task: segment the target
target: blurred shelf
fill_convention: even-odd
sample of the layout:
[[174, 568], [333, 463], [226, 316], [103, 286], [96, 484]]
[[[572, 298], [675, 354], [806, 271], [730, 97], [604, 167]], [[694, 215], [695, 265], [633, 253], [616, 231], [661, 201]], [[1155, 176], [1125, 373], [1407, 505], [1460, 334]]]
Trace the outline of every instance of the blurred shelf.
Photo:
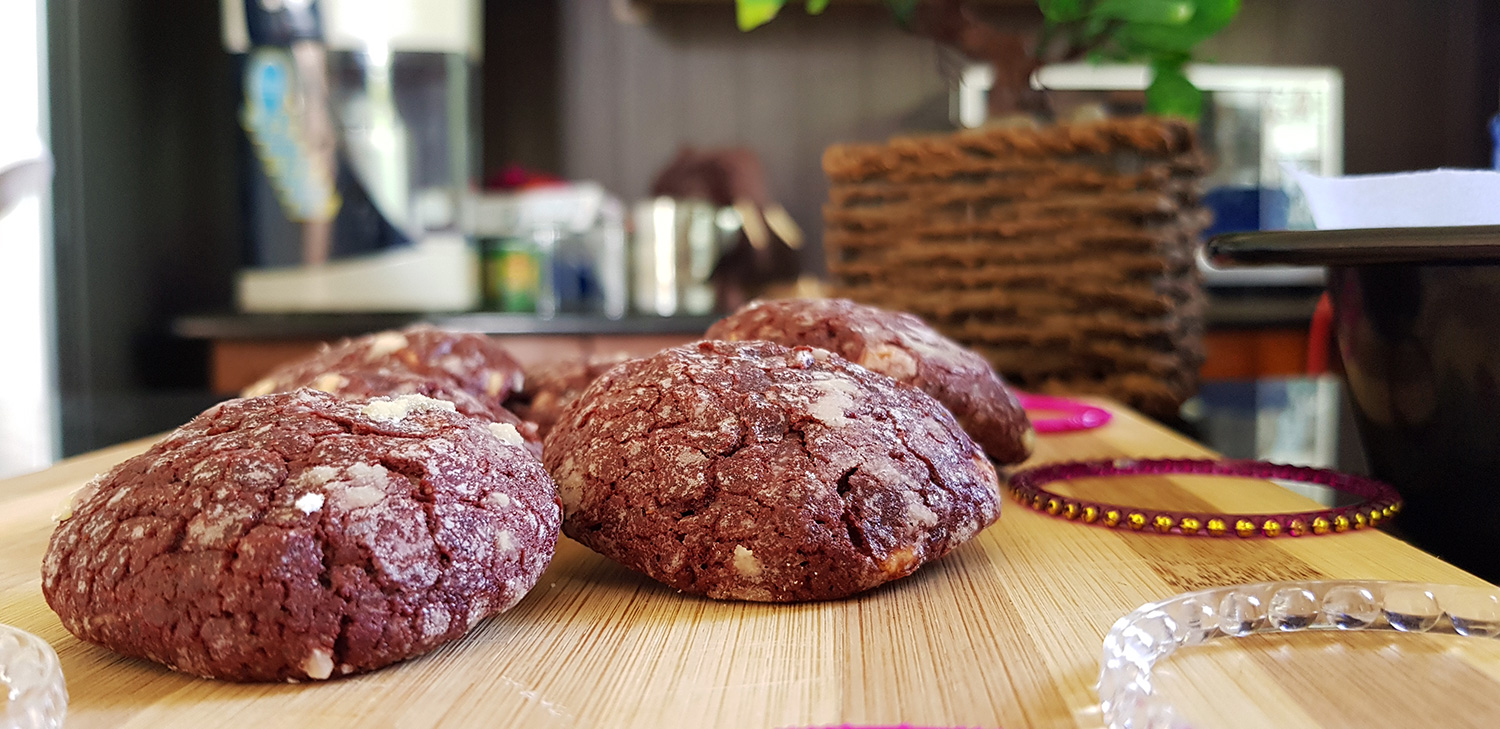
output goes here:
[[1323, 289], [1315, 288], [1270, 287], [1262, 289], [1208, 288], [1208, 306], [1206, 314], [1206, 322], [1208, 330], [1279, 329], [1297, 329], [1305, 333], [1310, 323]]
[[[172, 333], [181, 338], [210, 342], [210, 380], [213, 391], [226, 394], [238, 391], [280, 363], [309, 354], [324, 342], [424, 322], [451, 329], [505, 337], [505, 345], [522, 363], [531, 364], [574, 357], [622, 352], [641, 356], [699, 338], [719, 316], [658, 317], [634, 315], [615, 320], [595, 315], [566, 314], [544, 319], [527, 313], [472, 312], [451, 314], [390, 313], [260, 314], [225, 313], [182, 317], [173, 322]], [[1292, 376], [1302, 373], [1306, 365], [1308, 328], [1320, 289], [1248, 289], [1210, 290], [1205, 347], [1207, 358], [1201, 375], [1207, 380], [1234, 380]]]
[[530, 366], [563, 359], [622, 353], [632, 356], [643, 356], [700, 338], [718, 316], [689, 316], [677, 317], [631, 316], [619, 319], [585, 315], [561, 315], [545, 319], [525, 313], [471, 312], [455, 314], [388, 313], [310, 314], [226, 314], [186, 316], [173, 321], [172, 333], [181, 338], [207, 341], [209, 348], [209, 379], [211, 390], [224, 396], [238, 392], [281, 363], [313, 354], [327, 341], [424, 322], [451, 329], [504, 337], [504, 346], [520, 363]]
[[562, 314], [546, 319], [529, 314], [493, 312], [470, 312], [458, 314], [366, 313], [252, 314], [234, 313], [185, 316], [174, 321], [172, 332], [186, 339], [237, 340], [335, 339], [424, 322], [450, 329], [495, 335], [700, 335], [719, 316], [632, 316], [616, 319], [593, 315]]

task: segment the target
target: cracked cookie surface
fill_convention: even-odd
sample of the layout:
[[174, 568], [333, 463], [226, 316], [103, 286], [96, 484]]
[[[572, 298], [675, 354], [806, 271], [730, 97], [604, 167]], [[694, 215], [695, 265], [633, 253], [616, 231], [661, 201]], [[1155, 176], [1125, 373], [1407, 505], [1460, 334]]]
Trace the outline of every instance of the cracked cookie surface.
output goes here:
[[553, 483], [512, 426], [460, 416], [449, 403], [415, 395], [357, 403], [305, 389], [215, 405], [147, 450], [92, 481], [73, 497], [50, 541], [42, 569], [44, 597], [69, 631], [86, 641], [195, 675], [238, 681], [305, 680], [365, 672], [418, 655], [459, 637], [480, 620], [515, 605], [535, 583], [553, 555], [561, 514]]
[[1036, 436], [1023, 409], [1014, 394], [984, 358], [945, 337], [911, 314], [886, 310], [841, 299], [786, 299], [753, 302], [711, 326], [704, 337], [728, 341], [767, 340], [790, 346], [806, 345], [826, 349], [872, 370], [914, 386], [934, 397], [952, 412], [974, 440], [994, 459], [1003, 464], [1019, 463], [1029, 456]]
[[547, 362], [526, 366], [524, 388], [506, 404], [521, 418], [536, 425], [540, 436], [545, 437], [560, 417], [563, 410], [599, 376], [621, 362], [627, 361], [631, 357], [621, 354], [599, 355]]
[[947, 411], [927, 394], [812, 347], [788, 348], [774, 343], [703, 341], [625, 363], [603, 374], [567, 409], [548, 438], [544, 460], [557, 482], [565, 511], [564, 532], [611, 559], [680, 590], [713, 598], [787, 602], [844, 597], [904, 576], [975, 536], [999, 516], [999, 490], [993, 466]]
[[245, 389], [242, 396], [251, 397], [305, 387], [356, 400], [408, 394], [418, 394], [453, 402], [460, 413], [496, 422], [512, 424], [530, 444], [534, 454], [539, 455], [541, 437], [535, 426], [506, 408], [504, 402], [522, 387], [523, 373], [521, 367], [497, 341], [483, 334], [448, 331], [428, 325], [417, 325], [401, 330], [386, 331], [350, 339], [323, 348], [311, 356], [285, 363]]
[[325, 371], [303, 386], [331, 394], [346, 400], [361, 401], [379, 397], [397, 397], [405, 395], [419, 395], [452, 403], [458, 413], [492, 422], [507, 424], [515, 428], [522, 437], [528, 450], [535, 456], [541, 457], [541, 436], [536, 425], [520, 417], [508, 409], [479, 398], [450, 381], [441, 378], [421, 376], [397, 369], [381, 368]]

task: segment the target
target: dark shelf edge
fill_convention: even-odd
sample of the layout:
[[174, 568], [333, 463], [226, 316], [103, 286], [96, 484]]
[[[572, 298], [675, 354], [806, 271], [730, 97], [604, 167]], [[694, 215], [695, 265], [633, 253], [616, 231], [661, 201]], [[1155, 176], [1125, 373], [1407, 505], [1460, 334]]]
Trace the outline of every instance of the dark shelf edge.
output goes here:
[[688, 316], [676, 317], [630, 316], [615, 320], [600, 316], [566, 314], [546, 319], [526, 314], [491, 312], [470, 312], [445, 314], [400, 313], [210, 314], [180, 317], [173, 322], [172, 331], [176, 336], [187, 339], [229, 340], [284, 339], [329, 339], [352, 336], [424, 322], [455, 330], [497, 335], [536, 335], [545, 336], [702, 334], [719, 316]]
[[1225, 295], [1210, 291], [1208, 308], [1205, 314], [1205, 324], [1210, 331], [1294, 328], [1307, 328], [1311, 322], [1321, 293], [1321, 288], [1303, 291], [1288, 291], [1280, 294], [1243, 296]]
[[[615, 319], [592, 315], [566, 314], [547, 319], [520, 313], [480, 312], [429, 314], [409, 313], [373, 313], [205, 314], [180, 317], [172, 322], [172, 333], [179, 338], [201, 340], [275, 340], [298, 339], [325, 340], [358, 335], [425, 322], [450, 329], [503, 336], [678, 335], [699, 335], [718, 319], [718, 315], [666, 317], [636, 315]], [[1212, 291], [1206, 317], [1209, 328], [1238, 329], [1306, 325], [1316, 304], [1320, 289], [1236, 297]]]

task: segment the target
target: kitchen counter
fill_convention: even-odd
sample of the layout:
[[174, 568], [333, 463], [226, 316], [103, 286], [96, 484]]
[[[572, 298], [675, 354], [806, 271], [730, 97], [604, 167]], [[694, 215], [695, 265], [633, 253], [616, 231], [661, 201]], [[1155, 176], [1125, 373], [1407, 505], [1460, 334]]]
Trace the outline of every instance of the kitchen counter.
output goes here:
[[[210, 384], [215, 393], [228, 394], [239, 391], [279, 363], [308, 354], [322, 342], [425, 321], [445, 327], [506, 337], [506, 346], [525, 364], [595, 353], [647, 354], [699, 337], [719, 316], [662, 317], [634, 315], [619, 319], [582, 315], [560, 315], [549, 320], [519, 313], [471, 312], [446, 314], [388, 313], [316, 314], [208, 314], [183, 317], [173, 322], [172, 333], [180, 338], [206, 340], [210, 345]], [[1259, 377], [1300, 375], [1305, 371], [1308, 327], [1321, 290], [1300, 288], [1253, 289], [1210, 289], [1207, 313], [1206, 360], [1202, 374], [1204, 380], [1252, 380]]]
[[[1114, 621], [1140, 605], [1189, 590], [1243, 582], [1364, 578], [1482, 585], [1479, 579], [1376, 530], [1278, 539], [1193, 538], [1111, 530], [1064, 521], [1006, 502], [1000, 521], [973, 541], [908, 578], [849, 600], [796, 605], [722, 603], [677, 594], [564, 539], [548, 572], [519, 606], [476, 627], [469, 636], [428, 656], [360, 677], [300, 685], [242, 685], [196, 679], [82, 643], [68, 635], [41, 599], [38, 573], [56, 505], [93, 475], [148, 446], [139, 441], [68, 461], [40, 473], [0, 483], [0, 620], [42, 636], [58, 649], [72, 694], [69, 728], [110, 727], [294, 726], [695, 727], [807, 727], [843, 724], [1012, 727], [1100, 727], [1094, 687], [1102, 638]], [[1264, 635], [1185, 649], [1165, 663], [1160, 687], [1201, 712], [1202, 726], [1499, 726], [1500, 656], [1490, 641], [1383, 633]], [[1148, 506], [1271, 512], [1311, 508], [1311, 502], [1269, 482], [1158, 475], [1100, 485], [1099, 498]], [[1203, 457], [1207, 451], [1122, 408], [1101, 402], [1117, 414], [1113, 423], [1092, 432], [1041, 436], [1033, 462], [1129, 456]]]

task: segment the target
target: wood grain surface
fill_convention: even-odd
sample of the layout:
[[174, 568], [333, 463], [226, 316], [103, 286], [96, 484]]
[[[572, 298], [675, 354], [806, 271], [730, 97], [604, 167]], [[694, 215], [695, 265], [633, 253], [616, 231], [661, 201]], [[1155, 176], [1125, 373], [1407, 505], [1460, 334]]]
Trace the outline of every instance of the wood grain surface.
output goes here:
[[[0, 483], [0, 620], [45, 637], [59, 651], [72, 695], [68, 727], [298, 726], [303, 727], [801, 727], [845, 724], [988, 727], [1099, 727], [1093, 687], [1102, 637], [1116, 619], [1144, 602], [1214, 585], [1284, 579], [1366, 578], [1481, 584], [1476, 578], [1377, 531], [1272, 540], [1205, 539], [1122, 532], [1070, 523], [1006, 503], [1000, 522], [974, 541], [906, 579], [850, 600], [800, 605], [720, 603], [677, 594], [564, 540], [550, 569], [524, 602], [433, 654], [365, 676], [309, 685], [238, 685], [193, 678], [82, 643], [66, 633], [40, 596], [39, 566], [57, 504], [89, 478], [146, 446], [136, 442], [75, 459], [43, 472]], [[1162, 664], [1162, 690], [1204, 726], [1500, 727], [1500, 643], [1428, 636], [1298, 634], [1217, 643], [1177, 653]], [[1308, 501], [1266, 481], [1161, 477], [1079, 485], [1104, 498], [1262, 510], [1308, 509]], [[1109, 426], [1092, 432], [1041, 437], [1035, 462], [1119, 456], [1203, 456], [1207, 451], [1111, 404], [1118, 417]]]

